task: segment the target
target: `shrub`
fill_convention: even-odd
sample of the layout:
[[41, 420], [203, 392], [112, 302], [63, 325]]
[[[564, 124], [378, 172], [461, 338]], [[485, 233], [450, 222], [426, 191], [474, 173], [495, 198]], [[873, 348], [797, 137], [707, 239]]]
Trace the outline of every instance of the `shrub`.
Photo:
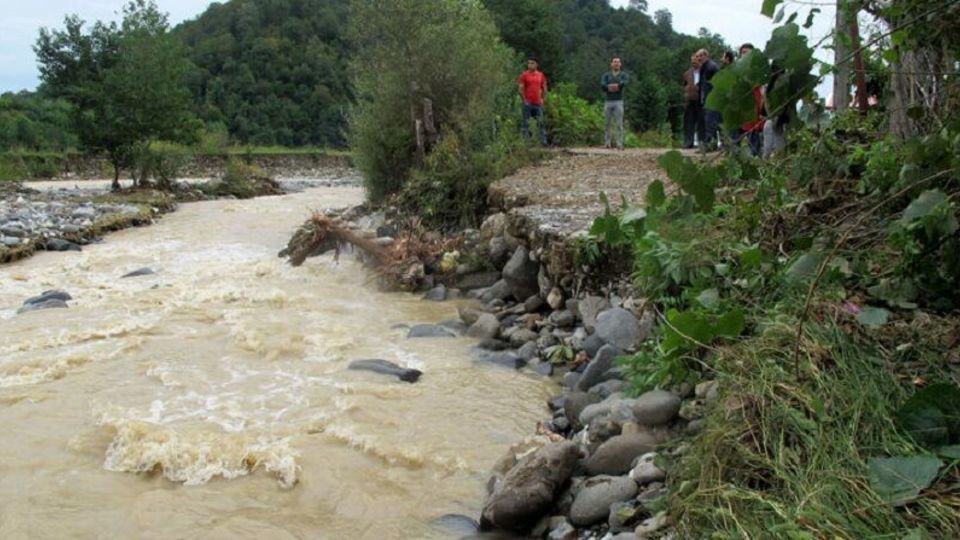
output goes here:
[[[356, 0], [352, 3], [355, 41], [358, 52], [355, 83], [357, 102], [350, 116], [350, 145], [354, 152], [354, 162], [363, 174], [370, 199], [379, 201], [403, 188], [417, 164], [413, 111], [422, 111], [424, 99], [431, 99], [436, 128], [446, 144], [460, 148], [465, 152], [482, 149], [487, 139], [473, 135], [478, 129], [493, 130], [497, 95], [508, 87], [511, 53], [498, 39], [498, 32], [490, 16], [479, 3], [454, 0], [401, 0], [385, 3], [368, 0]], [[436, 168], [449, 160], [437, 157], [429, 167]]]
[[603, 140], [605, 124], [601, 105], [591, 103], [578, 96], [576, 86], [571, 83], [560, 83], [551, 90], [545, 105], [545, 113], [549, 139], [553, 144], [563, 146], [592, 145], [600, 144]]

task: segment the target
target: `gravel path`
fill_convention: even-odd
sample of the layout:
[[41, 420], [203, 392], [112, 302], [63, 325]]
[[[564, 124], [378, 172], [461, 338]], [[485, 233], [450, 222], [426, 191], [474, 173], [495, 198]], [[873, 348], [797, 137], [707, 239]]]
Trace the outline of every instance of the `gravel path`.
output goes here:
[[507, 212], [524, 215], [544, 229], [563, 235], [569, 235], [589, 228], [594, 218], [603, 213], [603, 206], [599, 198], [600, 192], [604, 192], [614, 208], [620, 207], [621, 196], [631, 203], [642, 203], [649, 184], [656, 180], [666, 180], [666, 175], [657, 163], [657, 159], [667, 149], [630, 149], [621, 151], [601, 149], [584, 148], [561, 151], [553, 158], [536, 166], [528, 167], [491, 185], [490, 194], [493, 205]]

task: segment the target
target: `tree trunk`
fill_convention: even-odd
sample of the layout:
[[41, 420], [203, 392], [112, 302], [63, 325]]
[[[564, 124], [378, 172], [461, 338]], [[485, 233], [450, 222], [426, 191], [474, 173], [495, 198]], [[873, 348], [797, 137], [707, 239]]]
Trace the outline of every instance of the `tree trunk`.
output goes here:
[[115, 159], [112, 159], [111, 162], [114, 168], [114, 176], [111, 188], [112, 191], [120, 191], [121, 187], [119, 181], [120, 171], [120, 167], [119, 160]]
[[836, 19], [834, 34], [834, 46], [835, 50], [834, 59], [835, 70], [833, 88], [833, 105], [835, 113], [842, 113], [847, 109], [849, 101], [850, 73], [849, 60], [850, 49], [847, 37], [847, 31], [849, 27], [845, 0], [837, 0]]

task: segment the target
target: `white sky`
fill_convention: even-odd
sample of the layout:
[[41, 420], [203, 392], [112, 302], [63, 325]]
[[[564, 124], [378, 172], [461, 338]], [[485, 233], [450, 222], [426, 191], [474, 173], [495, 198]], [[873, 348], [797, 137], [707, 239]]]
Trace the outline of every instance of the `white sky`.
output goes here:
[[[89, 23], [99, 20], [120, 20], [118, 15], [127, 0], [0, 0], [0, 69], [0, 92], [33, 89], [39, 84], [35, 57], [32, 48], [42, 27], [62, 29], [64, 16], [76, 14]], [[207, 0], [156, 0], [162, 11], [169, 13], [172, 25], [197, 16], [213, 1]]]
[[[38, 83], [35, 58], [32, 48], [41, 27], [62, 28], [64, 15], [76, 13], [89, 22], [100, 20], [115, 20], [126, 0], [0, 0], [0, 92], [35, 88]], [[762, 0], [693, 1], [689, 0], [648, 0], [650, 14], [663, 7], [673, 13], [673, 24], [676, 31], [695, 35], [701, 26], [722, 35], [734, 48], [745, 42], [751, 42], [763, 49], [774, 25], [759, 13]], [[172, 25], [197, 16], [213, 1], [209, 0], [157, 0], [160, 9], [169, 13]], [[806, 32], [812, 44], [830, 32], [834, 15], [833, 8], [821, 6], [824, 12], [817, 15], [814, 26]], [[786, 0], [788, 6], [800, 11], [799, 22], [804, 21], [809, 8], [803, 0]], [[610, 0], [614, 6], [625, 6], [629, 0]], [[828, 59], [828, 52], [821, 52], [818, 56]]]

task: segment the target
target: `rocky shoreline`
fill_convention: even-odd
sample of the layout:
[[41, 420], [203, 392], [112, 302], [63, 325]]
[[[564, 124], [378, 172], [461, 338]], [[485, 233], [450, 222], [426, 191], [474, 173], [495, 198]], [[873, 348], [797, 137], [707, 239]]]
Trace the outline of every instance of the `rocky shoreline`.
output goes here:
[[[480, 229], [459, 232], [456, 251], [445, 253], [436, 264], [421, 268], [424, 301], [460, 299], [459, 320], [411, 327], [408, 338], [440, 338], [464, 335], [478, 340], [473, 352], [478, 364], [521, 370], [555, 378], [561, 391], [547, 403], [549, 412], [528, 439], [516, 443], [493, 468], [481, 516], [446, 515], [434, 522], [437, 527], [459, 538], [545, 538], [551, 540], [619, 540], [675, 538], [665, 506], [671, 486], [668, 464], [685, 451], [684, 438], [700, 430], [703, 405], [717, 397], [715, 381], [634, 395], [617, 358], [634, 353], [653, 333], [656, 317], [645, 301], [634, 294], [627, 275], [615, 277], [603, 287], [589, 286], [582, 269], [556, 264], [571, 247], [561, 236], [544, 235], [535, 228], [522, 231], [525, 221], [499, 212], [487, 218]], [[389, 247], [397, 228], [383, 214], [361, 215], [355, 210], [351, 224], [362, 235]]]

